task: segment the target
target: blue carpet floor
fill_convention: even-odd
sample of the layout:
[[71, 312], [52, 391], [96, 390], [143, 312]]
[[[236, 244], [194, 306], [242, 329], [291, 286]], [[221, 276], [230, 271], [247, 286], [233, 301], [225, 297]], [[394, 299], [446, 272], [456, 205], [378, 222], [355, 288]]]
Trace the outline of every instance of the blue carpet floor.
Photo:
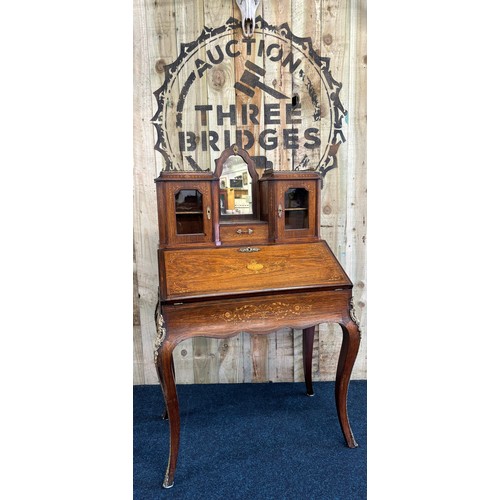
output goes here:
[[366, 498], [366, 437], [367, 432], [366, 411], [366, 381], [351, 381], [348, 398], [348, 411], [352, 429], [359, 447], [351, 450], [345, 444], [336, 413], [333, 382], [314, 382], [315, 397], [306, 397], [304, 383], [178, 385], [181, 422], [181, 436], [179, 456], [174, 485], [171, 489], [163, 489], [161, 485], [168, 460], [168, 421], [162, 420], [163, 400], [160, 386], [134, 386], [134, 500], [170, 499], [301, 499], [362, 500]]

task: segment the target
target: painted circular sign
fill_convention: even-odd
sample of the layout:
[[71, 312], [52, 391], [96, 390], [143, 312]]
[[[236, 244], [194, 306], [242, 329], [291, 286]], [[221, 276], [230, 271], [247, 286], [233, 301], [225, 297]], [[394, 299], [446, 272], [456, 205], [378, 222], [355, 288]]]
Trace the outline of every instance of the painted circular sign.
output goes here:
[[[196, 41], [181, 45], [180, 55], [172, 64], [164, 66], [165, 77], [163, 85], [155, 92], [158, 108], [152, 120], [158, 135], [155, 147], [165, 159], [166, 170], [210, 170], [207, 159], [235, 143], [249, 152], [258, 167], [293, 170], [316, 170], [324, 177], [327, 172], [337, 166], [336, 154], [341, 143], [346, 142], [341, 125], [347, 113], [340, 101], [339, 95], [342, 85], [333, 78], [330, 69], [330, 59], [318, 55], [313, 48], [311, 39], [295, 37], [286, 24], [271, 26], [262, 17], [257, 17], [254, 38], [248, 39], [238, 37], [240, 22], [232, 17], [220, 28], [205, 28]], [[273, 160], [280, 151], [288, 155], [291, 165], [274, 165]]]

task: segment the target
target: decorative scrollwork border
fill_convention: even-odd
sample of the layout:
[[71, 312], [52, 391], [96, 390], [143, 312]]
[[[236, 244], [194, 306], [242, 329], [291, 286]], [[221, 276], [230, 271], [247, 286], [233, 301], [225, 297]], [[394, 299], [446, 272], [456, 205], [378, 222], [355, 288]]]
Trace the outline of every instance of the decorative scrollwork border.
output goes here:
[[277, 301], [270, 304], [255, 305], [251, 304], [245, 305], [229, 310], [213, 314], [212, 317], [223, 320], [230, 323], [235, 323], [251, 321], [268, 317], [273, 317], [277, 319], [283, 319], [289, 317], [299, 316], [305, 312], [309, 312], [312, 308], [312, 304], [302, 304]]
[[350, 304], [349, 313], [351, 318], [353, 322], [357, 325], [358, 329], [360, 328], [360, 323], [355, 314], [354, 303], [354, 299], [352, 296], [350, 300]]

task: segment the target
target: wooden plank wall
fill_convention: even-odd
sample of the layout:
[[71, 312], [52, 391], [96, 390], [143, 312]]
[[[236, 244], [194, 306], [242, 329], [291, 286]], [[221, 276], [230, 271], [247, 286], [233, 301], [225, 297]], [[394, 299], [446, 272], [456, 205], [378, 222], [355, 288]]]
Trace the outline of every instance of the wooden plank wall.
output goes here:
[[[257, 11], [269, 24], [278, 25], [288, 22], [293, 33], [300, 37], [311, 37], [316, 53], [330, 58], [332, 76], [343, 85], [339, 96], [348, 114], [343, 130], [347, 141], [340, 146], [337, 156], [338, 166], [327, 174], [322, 192], [322, 236], [332, 248], [354, 283], [355, 312], [361, 324], [363, 340], [353, 373], [353, 379], [365, 379], [367, 375], [366, 362], [367, 323], [366, 318], [366, 53], [366, 0], [262, 0]], [[230, 17], [241, 18], [234, 0], [134, 0], [134, 345], [134, 384], [158, 384], [153, 361], [153, 348], [156, 335], [154, 317], [158, 281], [156, 253], [158, 237], [154, 179], [163, 167], [163, 158], [154, 148], [156, 133], [150, 121], [156, 110], [156, 104], [153, 94], [164, 82], [163, 66], [172, 62], [178, 57], [181, 43], [193, 42], [206, 26], [219, 27]], [[184, 341], [175, 351], [176, 375], [178, 383], [217, 383], [303, 381], [301, 332], [284, 329], [268, 336], [253, 336], [243, 333], [227, 340], [199, 339]], [[245, 58], [241, 56], [231, 60], [227, 59], [210, 69], [206, 86], [199, 85], [193, 91], [212, 104], [241, 104], [241, 94], [235, 94], [233, 86], [244, 70]], [[330, 324], [319, 326], [314, 343], [313, 375], [315, 380], [334, 380], [341, 339], [340, 327]], [[304, 92], [293, 74], [275, 65], [266, 72], [265, 83], [286, 94]], [[273, 162], [276, 169], [291, 169], [301, 151], [280, 148], [263, 152], [256, 140], [250, 151], [250, 155], [265, 154]], [[327, 137], [329, 121], [325, 119], [325, 103], [319, 102], [322, 117], [319, 127], [322, 139]], [[210, 148], [198, 162], [212, 164], [219, 154]], [[195, 131], [198, 124], [194, 120], [188, 127]], [[265, 103], [266, 95], [254, 97]], [[218, 131], [217, 124], [211, 124], [209, 129]], [[268, 35], [256, 34], [257, 41]]]

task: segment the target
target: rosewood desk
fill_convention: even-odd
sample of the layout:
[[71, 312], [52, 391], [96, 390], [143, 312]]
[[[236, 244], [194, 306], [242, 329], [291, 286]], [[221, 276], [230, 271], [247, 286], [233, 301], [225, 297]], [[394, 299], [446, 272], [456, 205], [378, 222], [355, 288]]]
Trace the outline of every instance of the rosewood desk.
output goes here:
[[254, 334], [265, 334], [287, 327], [303, 330], [303, 360], [307, 395], [313, 395], [311, 368], [315, 324], [334, 321], [340, 324], [343, 336], [335, 383], [335, 400], [340, 425], [348, 447], [357, 447], [350, 425], [347, 412], [347, 396], [349, 381], [360, 343], [360, 335], [358, 323], [353, 313], [351, 282], [326, 243], [320, 240], [305, 243], [263, 244], [259, 245], [210, 248], [160, 248], [158, 252], [160, 276], [160, 296], [157, 318], [158, 335], [155, 346], [155, 361], [168, 415], [170, 430], [170, 455], [163, 485], [166, 489], [173, 485], [179, 449], [180, 429], [180, 418], [175, 379], [173, 352], [177, 344], [186, 339], [201, 336], [217, 338], [227, 338], [242, 332]]

